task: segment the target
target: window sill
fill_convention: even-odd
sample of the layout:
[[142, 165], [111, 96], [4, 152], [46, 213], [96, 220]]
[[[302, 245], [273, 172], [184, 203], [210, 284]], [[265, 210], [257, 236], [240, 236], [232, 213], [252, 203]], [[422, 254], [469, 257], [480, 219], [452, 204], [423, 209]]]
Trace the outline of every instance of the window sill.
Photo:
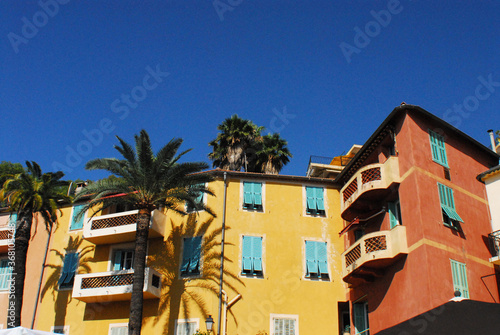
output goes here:
[[446, 167], [444, 168], [450, 169], [450, 168], [449, 166], [444, 164], [441, 162], [437, 161], [433, 159], [433, 163], [434, 161], [435, 163], [440, 165], [441, 166]]

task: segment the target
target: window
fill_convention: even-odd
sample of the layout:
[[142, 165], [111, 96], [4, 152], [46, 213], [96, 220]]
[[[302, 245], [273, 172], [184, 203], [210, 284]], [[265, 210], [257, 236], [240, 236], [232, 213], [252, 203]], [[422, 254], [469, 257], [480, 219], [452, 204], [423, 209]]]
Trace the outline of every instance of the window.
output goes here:
[[77, 218], [79, 214], [85, 206], [85, 204], [80, 204], [82, 205], [77, 205], [73, 206], [70, 225], [70, 230], [82, 229], [83, 227], [84, 218], [85, 214], [83, 212], [82, 214], [77, 220]]
[[388, 209], [390, 221], [390, 227], [391, 229], [397, 226], [402, 224], [401, 215], [400, 203], [401, 202], [398, 201], [394, 202], [389, 202], [388, 205]]
[[469, 293], [467, 279], [466, 264], [462, 263], [450, 259], [452, 272], [454, 291], [460, 291], [463, 298], [469, 299]]
[[73, 252], [69, 252], [71, 253], [67, 253], [64, 259], [63, 267], [61, 272], [61, 276], [58, 282], [59, 288], [73, 288], [74, 277], [78, 267], [78, 263], [79, 253]]
[[17, 225], [18, 214], [16, 213], [11, 213], [8, 224], [9, 227], [16, 227]]
[[433, 160], [438, 163], [446, 167], [448, 167], [448, 163], [447, 158], [444, 137], [430, 130], [429, 129], [430, 141], [431, 147]]
[[364, 230], [362, 229], [357, 229], [354, 231], [354, 235], [355, 241], [356, 241], [360, 239], [364, 236]]
[[10, 287], [10, 281], [12, 273], [12, 267], [9, 266], [9, 260], [7, 259], [1, 259], [0, 262], [0, 290], [8, 290]]
[[353, 303], [354, 324], [355, 330], [355, 334], [369, 335], [368, 311], [368, 305], [365, 301], [360, 303]]
[[199, 327], [199, 320], [197, 319], [178, 319], [180, 320], [176, 320], [176, 332], [175, 330], [176, 335], [194, 335]]
[[271, 319], [271, 323], [272, 335], [298, 335], [298, 317], [290, 315], [272, 315]]
[[134, 255], [134, 250], [116, 250], [114, 251], [113, 262], [113, 271], [129, 270], [134, 268], [133, 267]]
[[186, 211], [188, 212], [192, 212], [197, 210], [198, 205], [203, 205], [205, 193], [196, 190], [204, 189], [205, 188], [205, 184], [201, 183], [203, 184], [197, 184], [192, 186], [191, 189], [195, 194], [197, 196], [193, 199], [195, 203], [195, 207], [191, 206], [190, 204], [186, 203]]
[[262, 237], [250, 236], [243, 236], [242, 241], [242, 271], [244, 274], [255, 275], [262, 275], [263, 268], [262, 267]]
[[69, 335], [69, 325], [67, 326], [52, 326], [51, 328], [51, 332], [57, 334], [62, 334]]
[[181, 268], [181, 275], [186, 276], [192, 275], [196, 275], [200, 274], [201, 245], [202, 239], [200, 235], [196, 237], [188, 238], [184, 238], [183, 252]]
[[306, 259], [306, 277], [311, 278], [328, 278], [327, 248], [327, 242], [305, 241]]
[[444, 224], [449, 227], [455, 228], [455, 229], [459, 230], [460, 228], [459, 222], [463, 222], [462, 218], [458, 214], [455, 209], [453, 190], [445, 185], [438, 183], [438, 186], [441, 206], [443, 217]]
[[128, 326], [122, 326], [118, 327], [114, 327], [110, 328], [110, 330], [109, 334], [112, 335], [128, 335]]
[[306, 213], [312, 215], [325, 215], [324, 196], [324, 192], [323, 188], [319, 187], [306, 187], [307, 208]]
[[262, 210], [262, 183], [254, 182], [243, 182], [243, 208], [250, 210]]

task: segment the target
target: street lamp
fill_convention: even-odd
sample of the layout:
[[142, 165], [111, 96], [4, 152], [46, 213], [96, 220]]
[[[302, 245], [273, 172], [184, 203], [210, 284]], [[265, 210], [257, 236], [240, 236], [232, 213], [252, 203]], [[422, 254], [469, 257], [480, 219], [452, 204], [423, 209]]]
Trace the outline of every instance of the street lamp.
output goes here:
[[212, 315], [208, 315], [208, 317], [205, 322], [206, 324], [206, 328], [209, 333], [211, 332], [213, 327], [214, 321], [212, 317], [210, 316]]

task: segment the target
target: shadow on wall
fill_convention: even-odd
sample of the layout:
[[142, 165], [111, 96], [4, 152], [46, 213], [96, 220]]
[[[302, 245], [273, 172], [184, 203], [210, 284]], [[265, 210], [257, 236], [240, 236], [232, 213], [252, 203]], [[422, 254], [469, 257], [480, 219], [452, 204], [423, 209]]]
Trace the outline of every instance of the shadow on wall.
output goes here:
[[50, 252], [54, 252], [59, 259], [58, 265], [50, 264], [46, 264], [45, 267], [53, 270], [44, 285], [41, 292], [40, 303], [50, 289], [54, 302], [54, 307], [55, 315], [53, 325], [56, 326], [64, 326], [65, 322], [68, 304], [71, 302], [72, 298], [72, 284], [74, 277], [70, 282], [67, 289], [65, 288], [61, 289], [59, 286], [59, 281], [61, 277], [65, 258], [67, 254], [78, 252], [78, 269], [77, 273], [89, 273], [90, 271], [89, 263], [92, 259], [88, 254], [94, 251], [94, 246], [88, 246], [80, 250], [79, 248], [84, 239], [81, 236], [77, 237], [70, 236], [67, 246], [64, 249], [64, 253], [51, 248]]

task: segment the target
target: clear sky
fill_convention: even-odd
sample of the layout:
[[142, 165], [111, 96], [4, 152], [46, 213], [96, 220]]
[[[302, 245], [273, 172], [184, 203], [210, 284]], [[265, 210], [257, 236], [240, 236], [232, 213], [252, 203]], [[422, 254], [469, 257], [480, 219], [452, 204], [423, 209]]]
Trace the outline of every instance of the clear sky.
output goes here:
[[486, 129], [500, 129], [500, 1], [394, 1], [285, 1], [255, 0], [151, 1], [1, 0], [0, 5], [0, 111], [2, 127], [0, 138], [0, 160], [19, 162], [34, 160], [46, 171], [63, 169], [69, 179], [97, 179], [106, 175], [84, 169], [85, 162], [93, 158], [117, 156], [115, 134], [130, 142], [141, 129], [148, 130], [156, 149], [176, 136], [184, 139], [183, 149], [193, 148], [185, 160], [207, 162], [208, 144], [217, 134], [216, 126], [234, 113], [266, 127], [266, 132], [281, 132], [294, 156], [281, 173], [304, 176], [310, 155], [335, 156], [347, 151], [354, 143], [362, 145], [390, 112], [403, 101], [420, 106], [453, 124], [485, 145], [490, 145]]

